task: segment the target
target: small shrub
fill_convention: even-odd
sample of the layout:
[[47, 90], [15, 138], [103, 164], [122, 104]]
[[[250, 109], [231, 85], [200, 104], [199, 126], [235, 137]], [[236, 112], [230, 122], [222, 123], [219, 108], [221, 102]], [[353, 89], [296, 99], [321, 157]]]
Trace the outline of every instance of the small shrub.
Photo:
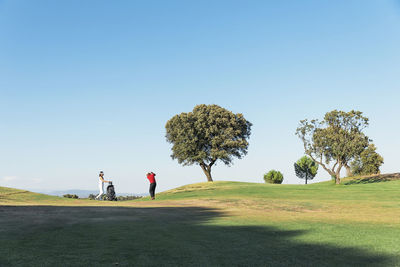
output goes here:
[[62, 196], [65, 198], [69, 198], [76, 199], [80, 198], [75, 194], [66, 194]]
[[283, 181], [283, 174], [281, 172], [274, 170], [272, 170], [265, 174], [264, 175], [264, 181], [267, 183], [277, 184], [281, 184]]
[[138, 199], [143, 197], [141, 196], [137, 196], [131, 195], [133, 196], [118, 196], [117, 199], [119, 201], [125, 201]]
[[[119, 196], [117, 197], [117, 201], [125, 201], [138, 199], [143, 197], [141, 196], [137, 196], [131, 195], [133, 196]], [[91, 193], [88, 197], [88, 199], [93, 200], [97, 199], [96, 198], [96, 195], [92, 194]], [[106, 194], [103, 194], [100, 198], [100, 199], [105, 201], [110, 199], [108, 199]]]

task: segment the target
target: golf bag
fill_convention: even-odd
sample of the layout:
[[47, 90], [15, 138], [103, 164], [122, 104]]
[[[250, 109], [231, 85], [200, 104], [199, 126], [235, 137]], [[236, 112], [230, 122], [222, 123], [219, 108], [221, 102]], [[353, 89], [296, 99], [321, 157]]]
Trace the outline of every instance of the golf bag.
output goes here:
[[111, 182], [107, 187], [106, 198], [107, 200], [111, 201], [115, 201], [117, 200], [113, 184]]

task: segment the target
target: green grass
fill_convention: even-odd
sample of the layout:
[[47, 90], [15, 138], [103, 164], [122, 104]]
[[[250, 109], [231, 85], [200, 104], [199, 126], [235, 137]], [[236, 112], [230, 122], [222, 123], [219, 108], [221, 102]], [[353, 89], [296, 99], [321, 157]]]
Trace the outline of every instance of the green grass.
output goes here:
[[400, 266], [400, 180], [365, 183], [351, 183], [345, 179], [342, 185], [336, 186], [329, 182], [307, 185], [277, 185], [231, 182], [200, 183], [181, 187], [158, 194], [155, 202], [146, 198], [132, 201], [112, 202], [67, 199], [43, 195], [20, 190], [0, 187], [0, 266], [202, 266]]

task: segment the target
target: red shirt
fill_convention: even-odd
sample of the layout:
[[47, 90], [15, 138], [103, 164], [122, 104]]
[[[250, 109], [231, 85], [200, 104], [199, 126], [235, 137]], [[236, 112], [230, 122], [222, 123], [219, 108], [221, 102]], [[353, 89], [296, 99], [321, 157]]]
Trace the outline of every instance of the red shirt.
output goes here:
[[147, 179], [148, 179], [150, 183], [156, 183], [155, 176], [155, 174], [153, 173], [151, 173], [147, 175]]

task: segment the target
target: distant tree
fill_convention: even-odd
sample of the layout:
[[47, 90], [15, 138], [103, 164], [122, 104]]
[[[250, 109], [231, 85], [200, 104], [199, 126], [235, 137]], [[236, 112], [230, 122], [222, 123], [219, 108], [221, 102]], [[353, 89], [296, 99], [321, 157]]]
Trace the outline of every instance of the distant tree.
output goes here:
[[63, 197], [65, 198], [69, 198], [78, 199], [79, 197], [75, 194], [64, 194]]
[[208, 181], [212, 182], [211, 167], [219, 160], [227, 165], [231, 165], [234, 157], [239, 158], [247, 154], [247, 150], [249, 145], [248, 140], [250, 136], [252, 124], [244, 118], [242, 114], [235, 114], [217, 105], [202, 105], [195, 106], [192, 112], [186, 113], [182, 113], [171, 118], [166, 124], [166, 138], [168, 142], [172, 144], [172, 158], [177, 159], [179, 164], [186, 166], [196, 164], [200, 165], [207, 178]]
[[380, 167], [384, 162], [384, 160], [382, 156], [376, 152], [376, 148], [374, 144], [370, 144], [364, 151], [351, 162], [351, 167], [353, 174], [358, 175], [363, 175], [376, 174], [380, 173]]
[[353, 111], [347, 112], [334, 110], [325, 114], [323, 121], [313, 120], [309, 121], [305, 120], [300, 121], [300, 124], [296, 131], [296, 135], [302, 140], [305, 150], [305, 154], [309, 156], [329, 173], [335, 180], [336, 184], [340, 184], [340, 170], [344, 167], [350, 172], [349, 162], [361, 153], [369, 145], [369, 138], [362, 132], [364, 128], [368, 126], [368, 118], [364, 117], [360, 111]]
[[95, 200], [96, 196], [95, 194], [89, 194], [88, 199], [93, 200]]
[[301, 179], [305, 179], [305, 183], [306, 185], [308, 180], [312, 180], [316, 175], [318, 170], [318, 164], [308, 156], [304, 156], [298, 160], [294, 165], [296, 176]]
[[277, 184], [281, 184], [283, 181], [283, 174], [281, 172], [274, 170], [272, 170], [265, 174], [264, 175], [264, 181], [267, 183]]

